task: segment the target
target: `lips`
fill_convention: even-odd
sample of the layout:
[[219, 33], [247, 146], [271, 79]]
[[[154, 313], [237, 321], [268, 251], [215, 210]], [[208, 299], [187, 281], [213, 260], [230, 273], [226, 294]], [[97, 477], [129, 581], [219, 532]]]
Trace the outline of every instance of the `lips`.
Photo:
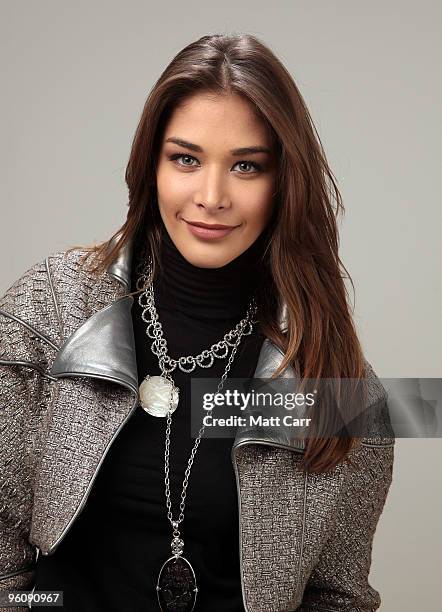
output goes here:
[[189, 224], [197, 227], [201, 227], [203, 228], [217, 230], [232, 229], [236, 226], [222, 225], [224, 224], [209, 224], [202, 222], [194, 221], [190, 221], [184, 220]]
[[208, 240], [213, 240], [223, 238], [228, 235], [239, 226], [229, 226], [218, 224], [213, 224], [211, 225], [198, 222], [191, 222], [185, 221], [188, 228], [192, 235], [196, 237]]

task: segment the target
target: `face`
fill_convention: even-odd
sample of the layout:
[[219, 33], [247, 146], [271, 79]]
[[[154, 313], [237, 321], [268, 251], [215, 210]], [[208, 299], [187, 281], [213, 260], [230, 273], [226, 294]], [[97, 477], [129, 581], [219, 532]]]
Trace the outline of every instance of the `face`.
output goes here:
[[[217, 268], [228, 264], [253, 244], [269, 222], [273, 208], [276, 172], [276, 161], [271, 139], [266, 126], [254, 112], [249, 102], [237, 95], [219, 96], [206, 93], [197, 93], [173, 111], [165, 130], [157, 165], [157, 191], [160, 214], [170, 237], [184, 258], [193, 265], [204, 268]], [[216, 225], [211, 229], [196, 227], [193, 223]], [[227, 229], [215, 229], [219, 225], [228, 226]]]

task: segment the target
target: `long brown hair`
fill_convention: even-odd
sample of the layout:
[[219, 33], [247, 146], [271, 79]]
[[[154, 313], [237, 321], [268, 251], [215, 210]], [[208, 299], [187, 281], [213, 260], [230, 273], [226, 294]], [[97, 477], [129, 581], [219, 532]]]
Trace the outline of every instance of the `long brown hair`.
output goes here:
[[[159, 263], [160, 237], [160, 220], [156, 191], [156, 164], [163, 133], [171, 113], [186, 98], [198, 92], [241, 95], [252, 105], [269, 130], [277, 146], [279, 165], [274, 213], [267, 229], [269, 237], [263, 269], [264, 283], [259, 302], [260, 330], [284, 352], [284, 360], [272, 377], [278, 376], [287, 365], [295, 366], [303, 378], [318, 379], [322, 377], [359, 379], [364, 376], [364, 358], [351, 315], [344, 279], [352, 281], [338, 254], [339, 242], [337, 219], [345, 210], [334, 176], [328, 165], [321, 141], [306, 105], [291, 75], [270, 49], [251, 34], [225, 35], [206, 35], [187, 46], [174, 57], [149, 93], [134, 137], [125, 176], [129, 194], [127, 220], [108, 241], [82, 248], [97, 255], [94, 271], [102, 272], [114, 261], [122, 247], [141, 233], [149, 246], [155, 268]], [[354, 437], [308, 438], [301, 466], [311, 472], [326, 472], [344, 460], [357, 441]], [[282, 330], [278, 321], [284, 306], [286, 330]]]

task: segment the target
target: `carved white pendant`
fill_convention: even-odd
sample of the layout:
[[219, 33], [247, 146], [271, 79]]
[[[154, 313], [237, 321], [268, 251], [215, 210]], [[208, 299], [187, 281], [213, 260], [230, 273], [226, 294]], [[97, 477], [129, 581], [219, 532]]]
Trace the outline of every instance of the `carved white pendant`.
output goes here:
[[179, 389], [169, 380], [161, 376], [153, 376], [147, 375], [139, 387], [140, 404], [145, 411], [151, 415], [157, 417], [166, 417], [168, 413], [171, 399], [172, 396], [171, 412], [173, 413], [177, 408], [179, 399]]

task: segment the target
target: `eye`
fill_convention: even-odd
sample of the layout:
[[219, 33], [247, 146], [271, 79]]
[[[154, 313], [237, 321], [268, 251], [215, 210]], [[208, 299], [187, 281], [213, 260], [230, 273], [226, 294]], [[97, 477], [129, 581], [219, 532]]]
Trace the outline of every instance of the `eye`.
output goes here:
[[[247, 160], [243, 160], [236, 163], [235, 166], [239, 165], [239, 164], [253, 167], [255, 171], [251, 172], [248, 171], [244, 172], [240, 172], [240, 174], [251, 174], [258, 173], [262, 171], [262, 166], [258, 163]], [[184, 159], [198, 161], [195, 157], [188, 154], [182, 153], [176, 153], [169, 156], [169, 161], [176, 161], [180, 159]], [[186, 163], [179, 163], [176, 165], [183, 167], [192, 167], [194, 164]]]
[[258, 164], [255, 162], [244, 160], [239, 162], [238, 163], [234, 165], [242, 164], [243, 166], [246, 165], [251, 166], [255, 168], [255, 172], [245, 172], [245, 174], [251, 174], [262, 171], [262, 167]]
[[[186, 158], [192, 160], [196, 160], [196, 158], [190, 155], [182, 153], [179, 153], [169, 156], [169, 160], [174, 161], [179, 159], [180, 158]], [[190, 166], [190, 164], [186, 164], [177, 164], [179, 165]]]

